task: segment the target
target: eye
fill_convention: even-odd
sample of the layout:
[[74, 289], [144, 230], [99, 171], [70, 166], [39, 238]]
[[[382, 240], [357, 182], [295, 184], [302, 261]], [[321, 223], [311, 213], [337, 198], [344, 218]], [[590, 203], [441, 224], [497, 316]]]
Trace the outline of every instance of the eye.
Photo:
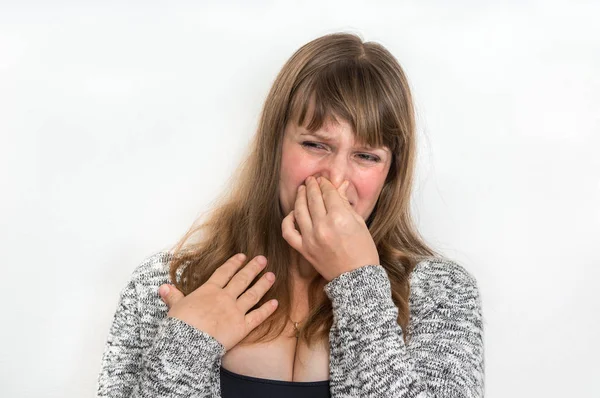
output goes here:
[[367, 160], [367, 161], [376, 163], [380, 161], [381, 159], [377, 156], [365, 153], [362, 153], [358, 155], [360, 156], [364, 156], [363, 159]]
[[302, 146], [317, 149], [325, 149], [325, 147], [318, 143], [309, 141], [305, 141], [301, 143]]

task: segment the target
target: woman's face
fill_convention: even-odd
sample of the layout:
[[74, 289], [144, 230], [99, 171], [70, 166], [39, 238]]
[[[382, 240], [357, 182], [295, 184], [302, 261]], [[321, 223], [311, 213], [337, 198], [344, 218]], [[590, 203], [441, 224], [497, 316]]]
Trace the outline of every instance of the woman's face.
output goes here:
[[337, 189], [346, 179], [350, 182], [345, 194], [355, 211], [366, 220], [374, 208], [390, 168], [392, 156], [391, 152], [387, 147], [369, 148], [354, 142], [354, 135], [350, 125], [343, 120], [338, 124], [329, 119], [325, 122], [321, 128], [313, 133], [291, 122], [286, 125], [282, 147], [281, 169], [279, 187], [280, 204], [284, 215], [288, 214], [294, 207], [298, 186], [303, 184], [308, 176], [325, 176]]

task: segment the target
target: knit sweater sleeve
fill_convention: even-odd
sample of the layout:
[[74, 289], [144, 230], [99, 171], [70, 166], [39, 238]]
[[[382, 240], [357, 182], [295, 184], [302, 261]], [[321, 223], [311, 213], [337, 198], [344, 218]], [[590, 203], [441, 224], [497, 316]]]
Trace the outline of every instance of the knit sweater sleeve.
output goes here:
[[[213, 337], [174, 317], [161, 317], [157, 327], [154, 319], [163, 309], [158, 307], [156, 298], [146, 296], [145, 292], [157, 290], [156, 283], [152, 284], [152, 277], [156, 278], [156, 273], [143, 276], [135, 273], [121, 292], [105, 346], [97, 387], [97, 397], [126, 398], [157, 397], [173, 398], [178, 397], [209, 397], [220, 396], [219, 372], [220, 360], [225, 351], [224, 347]], [[155, 333], [145, 340], [142, 336], [148, 336], [153, 324]], [[149, 264], [142, 264], [136, 271], [149, 268]], [[156, 261], [156, 256], [146, 261]]]
[[419, 295], [411, 306], [411, 337], [406, 345], [403, 339], [403, 331], [397, 322], [398, 310], [392, 299], [390, 282], [382, 265], [369, 265], [344, 273], [330, 281], [325, 287], [325, 291], [332, 302], [334, 318], [330, 334], [330, 387], [332, 398], [363, 396], [392, 397], [483, 397], [484, 391], [483, 325], [479, 293], [475, 279], [459, 265], [450, 261], [421, 263], [422, 271], [417, 269], [411, 294]]

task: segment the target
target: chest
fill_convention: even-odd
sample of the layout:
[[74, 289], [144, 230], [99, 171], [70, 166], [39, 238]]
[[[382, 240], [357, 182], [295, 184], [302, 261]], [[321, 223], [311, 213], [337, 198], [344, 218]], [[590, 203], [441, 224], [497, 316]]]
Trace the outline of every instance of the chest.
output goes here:
[[234, 373], [260, 378], [276, 380], [304, 382], [309, 381], [321, 381], [329, 379], [329, 341], [323, 341], [313, 344], [309, 348], [304, 341], [298, 341], [295, 336], [295, 331], [293, 325], [289, 324], [281, 335], [272, 341], [249, 344], [238, 345], [226, 352], [222, 359], [222, 367]]

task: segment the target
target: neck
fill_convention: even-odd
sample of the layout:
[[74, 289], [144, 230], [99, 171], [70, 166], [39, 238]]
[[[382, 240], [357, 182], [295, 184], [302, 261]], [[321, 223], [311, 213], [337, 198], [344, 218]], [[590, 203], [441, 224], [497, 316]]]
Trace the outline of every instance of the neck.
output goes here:
[[291, 249], [290, 264], [290, 276], [294, 282], [307, 283], [311, 281], [318, 273], [311, 263], [306, 260], [300, 253], [293, 249]]
[[298, 252], [290, 247], [290, 261], [289, 266], [291, 306], [291, 311], [290, 316], [293, 321], [297, 321], [301, 324], [306, 318], [310, 311], [308, 300], [308, 289], [311, 281], [319, 275], [318, 271]]

